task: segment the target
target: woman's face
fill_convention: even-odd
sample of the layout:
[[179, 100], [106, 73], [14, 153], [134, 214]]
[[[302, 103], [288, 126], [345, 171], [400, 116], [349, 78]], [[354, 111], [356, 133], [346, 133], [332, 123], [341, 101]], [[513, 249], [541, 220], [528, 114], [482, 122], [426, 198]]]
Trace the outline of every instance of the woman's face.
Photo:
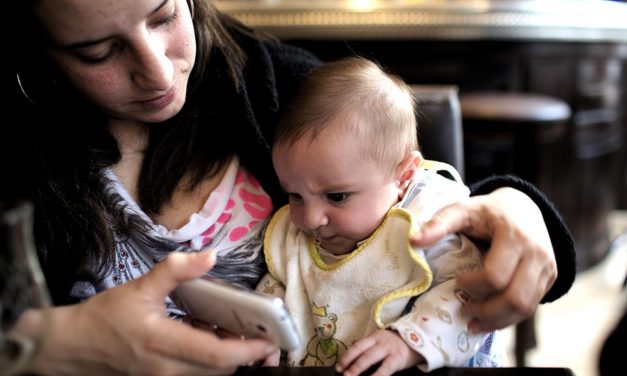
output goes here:
[[115, 119], [149, 122], [160, 122], [168, 119], [180, 111], [185, 101], [187, 84], [195, 60], [196, 44], [190, 10], [185, 0], [48, 0], [36, 2], [35, 11], [49, 37], [48, 46], [49, 55], [74, 87], [96, 105]]

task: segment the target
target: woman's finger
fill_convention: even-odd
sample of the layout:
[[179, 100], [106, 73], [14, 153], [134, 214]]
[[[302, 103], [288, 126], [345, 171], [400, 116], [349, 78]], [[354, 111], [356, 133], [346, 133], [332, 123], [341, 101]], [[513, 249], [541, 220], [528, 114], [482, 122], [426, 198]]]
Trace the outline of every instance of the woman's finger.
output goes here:
[[154, 298], [167, 296], [172, 291], [182, 282], [201, 276], [211, 269], [215, 263], [216, 257], [215, 252], [210, 251], [189, 253], [174, 252], [162, 261], [156, 264], [150, 272], [145, 274], [143, 277], [131, 282], [136, 283]]
[[502, 232], [496, 231], [490, 247], [485, 253], [482, 268], [475, 269], [458, 273], [456, 277], [458, 284], [471, 296], [474, 301], [482, 301], [507, 288], [520, 264], [523, 256], [523, 250], [520, 241], [514, 241], [509, 235], [509, 231], [505, 230]]
[[421, 225], [420, 229], [412, 234], [411, 243], [417, 247], [427, 247], [432, 245], [446, 236], [453, 233], [463, 233], [471, 237], [478, 239], [490, 239], [492, 232], [486, 221], [486, 216], [481, 213], [481, 197], [473, 197], [468, 200], [455, 203], [447, 206], [437, 211], [429, 221]]
[[147, 347], [158, 353], [168, 357], [195, 364], [200, 366], [211, 367], [218, 369], [229, 369], [265, 358], [279, 349], [267, 340], [259, 339], [252, 339], [244, 341], [238, 338], [221, 339], [212, 333], [183, 324], [173, 320], [165, 320], [160, 323], [161, 335], [155, 335], [149, 340]]

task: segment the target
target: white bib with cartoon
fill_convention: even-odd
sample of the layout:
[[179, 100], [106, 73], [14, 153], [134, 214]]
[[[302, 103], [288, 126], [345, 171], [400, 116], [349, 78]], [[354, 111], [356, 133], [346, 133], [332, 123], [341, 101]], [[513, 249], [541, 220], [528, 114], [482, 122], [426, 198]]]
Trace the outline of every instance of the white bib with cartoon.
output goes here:
[[[456, 285], [455, 276], [459, 271], [481, 267], [481, 250], [463, 234], [450, 234], [429, 248], [416, 250], [410, 247], [408, 238], [411, 228], [431, 219], [435, 212], [445, 206], [468, 197], [469, 192], [454, 169], [435, 161], [423, 161], [402, 200], [390, 210], [383, 224], [353, 252], [340, 260], [330, 264], [324, 262], [313, 239], [291, 224], [288, 205], [275, 214], [266, 231], [264, 242], [265, 257], [270, 272], [259, 283], [257, 290], [283, 298], [299, 329], [305, 345], [299, 349], [288, 353], [288, 366], [332, 366], [353, 342], [368, 335], [378, 328], [389, 328], [397, 331], [406, 344], [423, 356], [425, 361], [417, 365], [424, 373], [443, 366], [463, 366], [476, 354], [488, 333], [473, 334], [466, 330], [471, 317], [462, 309], [469, 296]], [[409, 298], [419, 295], [408, 313], [403, 314]], [[439, 170], [448, 171], [457, 181], [446, 179], [435, 172]], [[483, 357], [479, 364], [488, 365], [488, 358]]]
[[[411, 215], [404, 209], [392, 208], [383, 223], [375, 232], [347, 257], [332, 265], [327, 264], [321, 259], [314, 239], [297, 229], [291, 222], [289, 216], [289, 207], [285, 206], [273, 217], [265, 236], [266, 259], [271, 275], [284, 284], [288, 281], [285, 291], [285, 300], [289, 311], [294, 318], [306, 346], [289, 354], [288, 363], [293, 366], [332, 366], [353, 342], [372, 332], [378, 327], [382, 328], [400, 317], [410, 298], [424, 292], [431, 284], [432, 274], [422, 252], [411, 247], [407, 241], [411, 226]], [[258, 289], [271, 294], [276, 294], [275, 288], [283, 287], [269, 278], [264, 280]]]

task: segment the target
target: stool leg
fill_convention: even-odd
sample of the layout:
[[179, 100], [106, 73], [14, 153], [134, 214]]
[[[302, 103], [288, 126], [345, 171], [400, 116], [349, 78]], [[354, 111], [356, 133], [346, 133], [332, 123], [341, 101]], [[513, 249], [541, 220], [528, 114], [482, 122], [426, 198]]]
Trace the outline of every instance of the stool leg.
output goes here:
[[515, 359], [517, 367], [526, 367], [526, 354], [528, 350], [535, 348], [537, 343], [536, 339], [535, 320], [535, 313], [530, 317], [522, 321], [515, 326]]
[[514, 160], [515, 166], [512, 172], [524, 179], [533, 183], [537, 183], [538, 172], [539, 164], [537, 139], [535, 127], [522, 125], [520, 125], [515, 129], [514, 150]]

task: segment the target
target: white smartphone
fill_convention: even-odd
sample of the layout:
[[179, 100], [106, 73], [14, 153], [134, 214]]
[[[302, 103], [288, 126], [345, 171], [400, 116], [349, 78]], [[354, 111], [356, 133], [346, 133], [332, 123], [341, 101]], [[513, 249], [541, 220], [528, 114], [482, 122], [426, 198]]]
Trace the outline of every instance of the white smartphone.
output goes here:
[[194, 319], [211, 326], [215, 326], [248, 338], [260, 337], [269, 339], [283, 350], [293, 350], [301, 345], [301, 338], [293, 320], [284, 306], [282, 299], [239, 287], [214, 278], [202, 277], [184, 282], [177, 287], [170, 296], [174, 302]]

